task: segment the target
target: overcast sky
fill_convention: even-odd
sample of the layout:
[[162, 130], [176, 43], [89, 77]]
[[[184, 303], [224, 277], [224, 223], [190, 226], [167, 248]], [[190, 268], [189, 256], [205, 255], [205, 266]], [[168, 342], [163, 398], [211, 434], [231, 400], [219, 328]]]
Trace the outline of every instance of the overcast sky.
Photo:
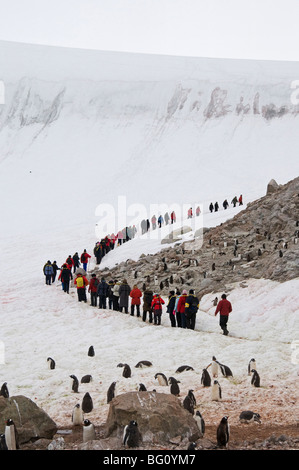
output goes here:
[[110, 51], [122, 51], [185, 56], [299, 61], [299, 0], [0, 0], [0, 40]]

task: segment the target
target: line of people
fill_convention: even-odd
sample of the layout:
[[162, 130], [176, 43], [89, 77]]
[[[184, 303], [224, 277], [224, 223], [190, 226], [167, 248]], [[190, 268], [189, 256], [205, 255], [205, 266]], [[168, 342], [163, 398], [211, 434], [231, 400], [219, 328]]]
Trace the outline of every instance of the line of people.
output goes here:
[[[232, 207], [236, 207], [237, 203], [239, 203], [239, 206], [243, 205], [243, 198], [242, 194], [241, 194], [238, 199], [235, 195], [234, 197], [231, 202], [231, 204], [234, 206]], [[213, 211], [217, 212], [219, 209], [219, 205], [217, 201], [214, 205], [212, 202], [211, 202], [209, 206], [209, 210], [212, 214]], [[222, 205], [225, 211], [228, 208], [229, 204], [227, 200], [228, 199], [225, 199], [222, 204]]]

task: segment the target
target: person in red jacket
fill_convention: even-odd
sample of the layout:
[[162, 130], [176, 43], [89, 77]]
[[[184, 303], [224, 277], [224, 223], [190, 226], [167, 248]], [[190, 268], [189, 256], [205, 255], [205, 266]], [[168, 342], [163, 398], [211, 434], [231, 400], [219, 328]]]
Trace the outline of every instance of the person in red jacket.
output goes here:
[[134, 311], [136, 305], [137, 314], [137, 317], [140, 317], [140, 308], [142, 293], [138, 287], [136, 286], [138, 285], [134, 285], [132, 291], [130, 292], [131, 302], [131, 316], [134, 316]]
[[96, 274], [92, 274], [92, 276], [89, 285], [88, 291], [90, 294], [91, 300], [91, 304], [89, 305], [96, 307], [97, 305], [97, 289], [99, 281], [98, 280], [96, 276]]
[[159, 325], [161, 324], [162, 306], [164, 304], [165, 304], [164, 300], [161, 298], [159, 294], [154, 294], [154, 296], [151, 305], [153, 311], [154, 317], [154, 324]]
[[74, 281], [74, 285], [75, 284], [77, 288], [78, 300], [80, 302], [82, 301], [87, 302], [86, 293], [86, 287], [89, 283], [86, 277], [79, 273]]
[[231, 303], [227, 300], [226, 295], [227, 294], [222, 294], [221, 299], [216, 308], [215, 315], [216, 317], [219, 312], [220, 314], [220, 319], [219, 323], [224, 335], [226, 335], [229, 333], [227, 329], [227, 325], [229, 317], [229, 315], [232, 311], [232, 307]]
[[88, 259], [92, 257], [86, 252], [86, 249], [84, 249], [84, 251], [81, 255], [80, 260], [83, 265], [83, 269], [86, 271], [87, 271], [87, 267]]
[[183, 290], [182, 294], [179, 299], [178, 302], [176, 309], [178, 317], [179, 317], [178, 326], [182, 328], [186, 328], [185, 306], [185, 304], [187, 296], [187, 291], [185, 290]]

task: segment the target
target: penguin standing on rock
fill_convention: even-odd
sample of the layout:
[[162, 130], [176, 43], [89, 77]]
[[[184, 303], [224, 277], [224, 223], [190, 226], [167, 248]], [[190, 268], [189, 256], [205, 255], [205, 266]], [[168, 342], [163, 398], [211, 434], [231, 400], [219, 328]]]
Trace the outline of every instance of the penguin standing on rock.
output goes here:
[[93, 424], [89, 421], [91, 420], [85, 419], [83, 423], [83, 442], [87, 442], [91, 440], [95, 440], [96, 438], [95, 428]]
[[166, 376], [162, 373], [156, 373], [155, 375], [155, 379], [157, 379], [159, 383], [159, 385], [164, 386], [168, 386], [168, 381]]
[[180, 383], [180, 381], [177, 381], [174, 377], [170, 377], [168, 380], [170, 385], [170, 393], [176, 396], [179, 396], [180, 392], [180, 389], [178, 383]]
[[1, 388], [0, 392], [0, 396], [3, 396], [5, 398], [9, 398], [9, 393], [7, 385], [7, 382], [4, 382]]
[[230, 433], [229, 425], [227, 416], [224, 416], [221, 420], [219, 425], [217, 429], [216, 438], [217, 436], [217, 442], [218, 446], [223, 447], [227, 447], [229, 441]]
[[79, 382], [76, 376], [74, 375], [70, 375], [71, 376], [69, 377], [73, 379], [72, 384], [72, 390], [74, 393], [78, 393], [79, 386]]
[[81, 407], [79, 403], [77, 403], [74, 408], [72, 414], [72, 422], [74, 426], [78, 426], [83, 424], [84, 418], [83, 413]]
[[56, 365], [55, 360], [53, 358], [49, 357], [47, 359], [48, 367], [50, 370], [54, 370]]
[[218, 381], [216, 380], [215, 379], [211, 389], [211, 399], [214, 401], [218, 401], [222, 399], [222, 392], [221, 387]]
[[126, 446], [126, 445], [131, 448], [134, 447], [139, 447], [141, 436], [139, 431], [137, 422], [135, 420], [131, 420], [129, 424], [125, 426], [123, 436], [123, 445]]
[[87, 391], [82, 400], [82, 411], [85, 413], [89, 413], [92, 411], [93, 407], [93, 401], [89, 393]]
[[110, 403], [112, 400], [116, 395], [116, 381], [112, 382], [107, 391], [107, 403]]
[[207, 369], [205, 367], [202, 372], [201, 380], [201, 384], [205, 387], [207, 387], [211, 386], [211, 378]]
[[13, 420], [9, 418], [6, 422], [5, 430], [4, 434], [5, 436], [5, 440], [7, 447], [8, 450], [14, 450], [19, 449], [18, 434], [18, 433]]
[[256, 387], [260, 387], [260, 377], [258, 373], [255, 369], [253, 369], [251, 370], [252, 374], [251, 384]]
[[199, 410], [197, 410], [195, 415], [195, 419], [200, 432], [202, 437], [204, 437], [203, 436], [205, 432], [205, 422]]

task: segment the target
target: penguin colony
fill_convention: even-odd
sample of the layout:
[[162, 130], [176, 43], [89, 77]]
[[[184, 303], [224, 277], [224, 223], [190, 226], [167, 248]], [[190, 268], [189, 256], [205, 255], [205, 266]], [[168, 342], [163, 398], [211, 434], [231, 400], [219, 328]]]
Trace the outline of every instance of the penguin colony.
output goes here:
[[[169, 393], [181, 399], [182, 407], [193, 416], [198, 428], [200, 437], [204, 436], [206, 425], [203, 417], [197, 406], [194, 390], [190, 389], [185, 397], [181, 397], [180, 385], [181, 381], [172, 376], [168, 377], [162, 372], [158, 372], [153, 376], [160, 386], [169, 387]], [[217, 360], [213, 355], [212, 360], [208, 366], [202, 369], [201, 378], [201, 384], [203, 388], [210, 387], [211, 391], [211, 401], [222, 401], [222, 389], [219, 380], [219, 376], [226, 379], [234, 376], [231, 369], [226, 365]], [[71, 419], [73, 427], [82, 427], [82, 441], [86, 442], [96, 439], [95, 425], [83, 415], [93, 412], [94, 407], [92, 398], [89, 392], [85, 392], [81, 403], [77, 403], [73, 408]], [[0, 434], [0, 450], [14, 450], [19, 448], [17, 429], [12, 419], [7, 419], [4, 435]], [[138, 447], [143, 440], [136, 420], [131, 420], [125, 427], [123, 433], [123, 445], [129, 447]], [[227, 448], [230, 434], [228, 416], [223, 416], [220, 421], [216, 431], [217, 446]], [[251, 358], [247, 367], [247, 375], [251, 377], [250, 383], [254, 387], [260, 387], [260, 377], [257, 371], [256, 359]], [[240, 411], [239, 423], [261, 423], [261, 417], [259, 413], [249, 410]], [[111, 383], [107, 391], [107, 405], [117, 396], [116, 388], [117, 381]], [[120, 363], [116, 366], [123, 369], [122, 376], [127, 379], [132, 377], [131, 367], [125, 363]], [[71, 373], [72, 384], [71, 389], [74, 394], [79, 394], [79, 379]], [[190, 365], [182, 365], [176, 369], [175, 373], [182, 375], [186, 372], [195, 370]], [[9, 390], [5, 381], [0, 388], [0, 397], [9, 398]], [[136, 370], [154, 366], [150, 361], [140, 361], [135, 366]], [[81, 384], [87, 384], [93, 381], [92, 375], [86, 374], [81, 379]], [[54, 370], [56, 366], [55, 360], [48, 356], [47, 361], [49, 370]], [[146, 385], [139, 383], [138, 392], [147, 391]], [[95, 353], [92, 345], [88, 351], [88, 356], [93, 357]], [[190, 443], [190, 449], [194, 449], [197, 443]]]

